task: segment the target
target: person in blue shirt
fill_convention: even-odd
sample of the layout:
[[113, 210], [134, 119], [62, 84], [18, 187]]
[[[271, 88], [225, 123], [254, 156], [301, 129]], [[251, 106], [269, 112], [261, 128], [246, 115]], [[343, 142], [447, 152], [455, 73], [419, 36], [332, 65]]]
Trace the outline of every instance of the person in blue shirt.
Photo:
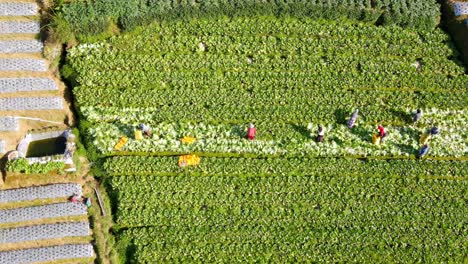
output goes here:
[[429, 150], [429, 148], [430, 148], [428, 144], [425, 144], [421, 149], [419, 153], [419, 158], [421, 158], [427, 154]]

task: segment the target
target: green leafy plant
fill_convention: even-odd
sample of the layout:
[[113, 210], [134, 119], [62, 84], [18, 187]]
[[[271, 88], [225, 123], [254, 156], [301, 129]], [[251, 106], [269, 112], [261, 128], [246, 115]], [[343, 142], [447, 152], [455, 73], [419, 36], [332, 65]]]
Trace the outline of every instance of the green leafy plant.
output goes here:
[[28, 160], [24, 158], [20, 158], [12, 161], [7, 162], [6, 168], [7, 172], [19, 173], [32, 174], [44, 174], [52, 172], [56, 172], [60, 174], [62, 173], [65, 166], [64, 162], [60, 161], [52, 161], [44, 163], [37, 163], [29, 164]]

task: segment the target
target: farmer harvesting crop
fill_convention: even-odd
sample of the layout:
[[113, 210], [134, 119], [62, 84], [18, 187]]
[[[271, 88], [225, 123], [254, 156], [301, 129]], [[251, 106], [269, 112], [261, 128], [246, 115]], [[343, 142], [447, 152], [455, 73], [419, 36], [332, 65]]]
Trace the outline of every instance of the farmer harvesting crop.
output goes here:
[[422, 114], [422, 111], [420, 109], [416, 109], [418, 110], [414, 113], [413, 114], [413, 123], [414, 123], [418, 122], [421, 118]]
[[387, 132], [386, 132], [384, 127], [380, 125], [378, 125], [379, 135], [381, 139], [381, 143], [383, 141], [384, 137], [388, 136], [387, 135]]
[[139, 128], [143, 133], [144, 135], [148, 137], [151, 136], [151, 132], [150, 131], [149, 126], [148, 126], [144, 124], [139, 124]]
[[324, 135], [325, 131], [323, 127], [319, 125], [318, 128], [318, 133], [316, 141], [321, 143], [322, 142], [324, 141]]
[[355, 124], [356, 120], [358, 116], [358, 112], [359, 112], [357, 108], [352, 114], [350, 118], [347, 123], [348, 128], [353, 128]]
[[256, 135], [256, 129], [253, 124], [250, 124], [247, 132], [247, 138], [250, 140], [254, 140]]
[[78, 203], [83, 201], [83, 197], [81, 195], [75, 194], [69, 198], [69, 201], [73, 203]]
[[427, 144], [425, 144], [420, 151], [419, 156], [419, 158], [421, 158], [426, 155], [429, 149], [429, 145]]

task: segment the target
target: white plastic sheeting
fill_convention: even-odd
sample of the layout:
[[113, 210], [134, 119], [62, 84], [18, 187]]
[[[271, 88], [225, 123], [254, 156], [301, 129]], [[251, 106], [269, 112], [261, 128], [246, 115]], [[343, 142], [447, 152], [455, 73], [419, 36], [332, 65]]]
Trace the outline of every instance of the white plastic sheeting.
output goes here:
[[13, 110], [46, 110], [63, 109], [63, 99], [60, 97], [18, 97], [16, 98], [0, 98], [0, 110], [6, 111]]
[[454, 11], [456, 16], [467, 15], [468, 15], [468, 2], [456, 2], [454, 5]]
[[38, 7], [36, 3], [8, 2], [0, 2], [0, 16], [32, 16], [37, 15], [38, 11]]
[[6, 144], [5, 140], [0, 140], [0, 154], [5, 153], [5, 146]]
[[0, 223], [12, 223], [28, 221], [41, 219], [48, 218], [53, 218], [70, 216], [87, 215], [87, 207], [82, 203], [77, 203], [67, 202], [65, 203], [61, 203], [39, 206], [21, 208], [4, 210], [0, 210]]
[[36, 248], [20, 250], [0, 252], [0, 263], [16, 264], [25, 263], [47, 262], [49, 261], [70, 259], [79, 258], [90, 258], [94, 256], [93, 248], [91, 244], [67, 244], [69, 245], [54, 246], [52, 247]]
[[56, 184], [23, 188], [16, 189], [12, 189], [0, 191], [0, 204], [3, 203], [30, 201], [40, 199], [60, 198], [65, 197], [69, 197], [75, 194], [82, 195], [82, 189], [81, 185], [74, 183], [67, 183], [63, 184]]
[[24, 40], [0, 40], [0, 53], [38, 53], [42, 51], [43, 47], [43, 45], [41, 41], [36, 39], [26, 39]]
[[0, 243], [14, 243], [28, 241], [51, 239], [61, 238], [68, 237], [81, 237], [90, 235], [90, 230], [88, 222], [69, 222], [67, 223], [61, 223], [38, 225], [29, 226], [23, 227], [0, 229]]
[[44, 72], [48, 70], [46, 61], [42, 59], [17, 58], [0, 58], [0, 71], [27, 71]]
[[53, 79], [49, 78], [0, 78], [0, 93], [7, 93], [22, 92], [37, 91], [58, 90], [57, 83]]
[[40, 23], [37, 21], [0, 21], [0, 34], [13, 34], [17, 33], [24, 34], [38, 34], [40, 31]]
[[18, 119], [17, 119], [13, 117], [0, 117], [0, 131], [17, 131], [19, 128], [19, 124]]

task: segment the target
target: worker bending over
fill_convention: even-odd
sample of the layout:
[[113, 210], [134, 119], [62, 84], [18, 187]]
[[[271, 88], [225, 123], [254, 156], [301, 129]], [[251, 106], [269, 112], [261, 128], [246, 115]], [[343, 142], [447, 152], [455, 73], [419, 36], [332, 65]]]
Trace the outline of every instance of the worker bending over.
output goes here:
[[253, 124], [250, 124], [248, 129], [247, 132], [247, 139], [250, 140], [254, 140], [256, 135], [256, 129]]
[[317, 142], [322, 143], [324, 140], [324, 135], [325, 131], [323, 127], [319, 125], [318, 128], [317, 134], [318, 133], [316, 140]]
[[146, 137], [150, 137], [151, 135], [150, 129], [149, 126], [148, 126], [144, 124], [139, 124], [139, 128]]

